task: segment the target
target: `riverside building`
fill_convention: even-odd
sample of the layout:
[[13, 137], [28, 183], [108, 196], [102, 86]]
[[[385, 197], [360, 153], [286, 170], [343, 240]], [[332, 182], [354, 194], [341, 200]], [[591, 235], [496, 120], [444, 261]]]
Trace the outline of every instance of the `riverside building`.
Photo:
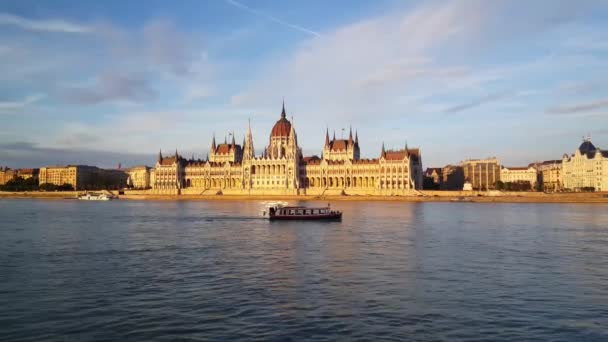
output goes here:
[[127, 181], [127, 185], [135, 189], [149, 189], [151, 186], [151, 168], [147, 166], [143, 165], [141, 166], [137, 166], [127, 169], [126, 172], [128, 176]]
[[550, 161], [545, 161], [536, 166], [539, 173], [539, 178], [542, 185], [542, 190], [548, 192], [552, 192], [561, 190], [563, 185], [562, 176], [562, 160], [548, 160]]
[[563, 188], [574, 191], [581, 190], [608, 191], [608, 151], [603, 151], [595, 147], [589, 138], [585, 138], [575, 153], [570, 155], [564, 154], [562, 161], [562, 166]]
[[461, 162], [461, 166], [463, 170], [465, 182], [469, 182], [471, 185], [473, 190], [484, 190], [495, 189], [496, 182], [500, 180], [500, 166], [498, 160], [493, 157], [492, 158], [482, 159], [472, 159]]
[[500, 180], [504, 183], [529, 183], [532, 189], [536, 189], [537, 179], [537, 169], [532, 166], [522, 167], [507, 167], [503, 166], [500, 170]]
[[51, 184], [59, 186], [66, 184], [70, 185], [76, 190], [118, 189], [126, 185], [127, 176], [125, 172], [121, 170], [105, 170], [94, 166], [80, 165], [68, 165], [66, 166], [52, 166], [40, 168], [38, 176], [39, 185], [47, 184]]
[[152, 186], [155, 192], [171, 194], [288, 194], [292, 195], [305, 194], [311, 195], [332, 194], [389, 195], [407, 194], [421, 188], [423, 176], [421, 154], [420, 149], [404, 147], [396, 150], [387, 150], [383, 144], [378, 158], [370, 159], [361, 159], [358, 136], [350, 130], [348, 139], [331, 139], [327, 130], [321, 156], [303, 156], [293, 121], [288, 121], [284, 104], [280, 117], [271, 130], [268, 142], [260, 156], [255, 154], [252, 132], [249, 126], [242, 146], [236, 143], [233, 134], [231, 141], [218, 144], [213, 136], [208, 157], [204, 160], [185, 159], [177, 152], [172, 156], [165, 157], [160, 152], [154, 169]]
[[17, 171], [13, 169], [6, 167], [0, 167], [0, 185], [4, 185], [5, 184], [16, 177], [17, 175]]

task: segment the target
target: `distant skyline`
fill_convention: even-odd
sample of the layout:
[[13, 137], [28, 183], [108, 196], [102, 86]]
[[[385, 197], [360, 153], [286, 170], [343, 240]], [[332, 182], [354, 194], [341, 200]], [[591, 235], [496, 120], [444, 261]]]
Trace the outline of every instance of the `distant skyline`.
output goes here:
[[564, 153], [572, 153], [587, 134], [598, 148], [608, 147], [608, 1], [483, 1], [403, 1], [399, 0], [355, 1], [186, 0], [182, 1], [57, 1], [4, 0], [0, 6], [0, 166], [27, 167], [74, 163], [112, 167], [154, 163], [159, 150], [204, 159], [214, 131], [218, 140], [234, 130], [237, 143], [241, 143], [250, 117], [256, 150], [260, 151], [267, 143], [272, 126], [279, 117], [284, 96], [288, 118], [292, 117], [305, 155], [321, 154], [326, 127], [338, 136], [351, 126], [358, 131], [362, 157], [378, 158], [383, 141], [387, 148], [421, 147], [423, 167], [437, 167], [467, 159], [496, 156], [503, 165], [518, 166], [541, 160], [560, 159]]

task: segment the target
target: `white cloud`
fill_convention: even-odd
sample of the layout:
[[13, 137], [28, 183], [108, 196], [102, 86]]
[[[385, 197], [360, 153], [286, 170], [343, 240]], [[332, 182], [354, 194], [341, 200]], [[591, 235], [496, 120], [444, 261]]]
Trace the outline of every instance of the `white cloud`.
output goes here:
[[591, 114], [608, 109], [608, 99], [599, 99], [599, 100], [571, 105], [564, 105], [558, 106], [548, 109], [547, 113], [554, 114], [562, 114], [566, 115], [575, 114]]
[[14, 111], [19, 110], [44, 98], [44, 95], [40, 94], [35, 94], [29, 96], [24, 99], [15, 101], [0, 101], [0, 113], [9, 113]]
[[468, 39], [479, 31], [489, 11], [480, 11], [480, 2], [448, 2], [447, 4], [423, 6], [411, 12], [394, 14], [366, 20], [343, 27], [311, 39], [303, 44], [279, 64], [275, 62], [265, 70], [262, 77], [248, 89], [233, 96], [233, 103], [244, 106], [259, 105], [262, 100], [276, 102], [277, 96], [285, 95], [289, 103], [296, 103], [299, 110], [325, 119], [329, 116], [338, 116], [342, 118], [362, 118], [379, 112], [386, 113], [390, 111], [404, 113], [396, 106], [412, 104], [399, 102], [403, 94], [414, 95], [426, 90], [430, 93], [439, 86], [448, 86], [459, 80], [471, 80], [473, 76], [468, 67], [437, 63], [433, 49], [443, 44], [452, 44], [457, 40]]
[[6, 13], [0, 13], [0, 25], [4, 25], [13, 26], [24, 30], [37, 31], [67, 33], [78, 34], [89, 33], [93, 32], [91, 28], [83, 25], [77, 24], [62, 20], [56, 19], [30, 19]]

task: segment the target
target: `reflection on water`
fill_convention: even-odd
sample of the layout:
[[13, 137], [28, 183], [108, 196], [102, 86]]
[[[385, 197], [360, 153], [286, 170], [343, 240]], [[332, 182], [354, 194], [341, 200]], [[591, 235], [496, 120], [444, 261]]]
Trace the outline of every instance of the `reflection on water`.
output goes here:
[[608, 210], [603, 205], [339, 202], [331, 204], [344, 211], [343, 222], [269, 222], [259, 217], [263, 202], [154, 202], [118, 201], [103, 203], [68, 201], [0, 200], [0, 336], [1, 340], [171, 340], [189, 338], [210, 340], [260, 339], [273, 340], [380, 339], [407, 340], [570, 340], [603, 341], [608, 339]]

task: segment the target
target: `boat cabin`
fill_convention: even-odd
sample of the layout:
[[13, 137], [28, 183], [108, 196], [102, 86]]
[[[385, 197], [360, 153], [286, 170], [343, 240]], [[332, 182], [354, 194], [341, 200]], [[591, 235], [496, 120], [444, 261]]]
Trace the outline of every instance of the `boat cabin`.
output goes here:
[[334, 210], [329, 207], [322, 207], [314, 208], [294, 206], [277, 206], [269, 208], [268, 215], [269, 219], [274, 220], [339, 220], [342, 216], [342, 212], [338, 210]]
[[284, 207], [275, 209], [275, 214], [278, 215], [319, 215], [328, 214], [333, 211], [329, 208], [314, 208], [294, 207]]

